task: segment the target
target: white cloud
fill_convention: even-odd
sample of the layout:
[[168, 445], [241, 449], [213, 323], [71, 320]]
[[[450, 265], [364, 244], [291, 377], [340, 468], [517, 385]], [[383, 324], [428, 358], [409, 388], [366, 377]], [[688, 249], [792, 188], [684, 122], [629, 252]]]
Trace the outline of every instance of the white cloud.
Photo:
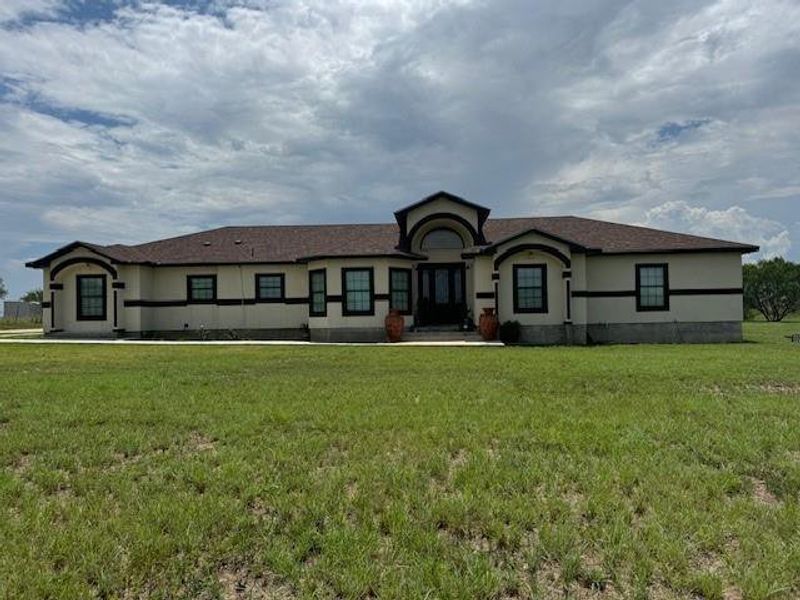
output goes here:
[[741, 241], [760, 246], [761, 252], [752, 258], [767, 258], [787, 255], [792, 245], [789, 232], [782, 224], [768, 219], [753, 216], [741, 207], [734, 206], [724, 210], [709, 210], [703, 207], [691, 206], [683, 201], [669, 201], [646, 212], [645, 225], [674, 231], [685, 232], [708, 237]]
[[5, 21], [12, 21], [24, 15], [36, 15], [40, 16], [47, 15], [52, 15], [59, 4], [59, 0], [3, 0], [0, 4], [0, 22]]

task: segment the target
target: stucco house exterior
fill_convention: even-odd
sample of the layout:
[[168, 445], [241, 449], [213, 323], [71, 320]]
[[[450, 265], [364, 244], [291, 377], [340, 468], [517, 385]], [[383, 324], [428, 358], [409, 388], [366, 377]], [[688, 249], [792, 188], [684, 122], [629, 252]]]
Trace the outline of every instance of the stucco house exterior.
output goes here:
[[742, 340], [742, 255], [759, 249], [750, 245], [576, 217], [489, 218], [490, 209], [445, 192], [439, 192], [397, 211], [392, 224], [371, 224], [226, 227], [138, 245], [100, 245], [75, 241], [27, 265], [44, 271], [43, 323], [47, 335], [167, 337], [232, 333], [241, 338], [308, 339], [319, 341], [383, 341], [385, 316], [391, 307], [404, 314], [407, 328], [441, 327], [478, 317], [484, 307], [495, 307], [500, 321], [519, 321], [524, 343], [561, 344], [661, 342], [728, 342]]

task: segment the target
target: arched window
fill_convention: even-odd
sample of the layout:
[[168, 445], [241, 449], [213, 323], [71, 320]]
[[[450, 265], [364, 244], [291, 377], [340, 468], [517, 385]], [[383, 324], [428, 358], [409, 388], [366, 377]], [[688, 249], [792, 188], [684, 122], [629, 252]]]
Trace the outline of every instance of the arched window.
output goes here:
[[454, 230], [443, 228], [433, 230], [426, 234], [420, 247], [424, 250], [443, 249], [461, 249], [465, 247], [462, 239]]

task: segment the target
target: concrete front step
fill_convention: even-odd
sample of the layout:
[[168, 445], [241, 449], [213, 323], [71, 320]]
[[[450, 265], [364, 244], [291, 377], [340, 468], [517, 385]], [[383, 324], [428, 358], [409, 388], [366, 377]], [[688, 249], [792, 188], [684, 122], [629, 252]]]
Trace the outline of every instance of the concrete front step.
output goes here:
[[402, 341], [407, 342], [452, 341], [483, 342], [482, 336], [476, 332], [452, 331], [414, 331], [412, 332], [404, 332]]

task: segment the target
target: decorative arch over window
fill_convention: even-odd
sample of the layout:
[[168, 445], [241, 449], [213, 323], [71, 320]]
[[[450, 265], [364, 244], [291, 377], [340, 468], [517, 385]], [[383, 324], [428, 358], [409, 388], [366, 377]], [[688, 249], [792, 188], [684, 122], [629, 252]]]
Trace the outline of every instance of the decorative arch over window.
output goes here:
[[460, 235], [452, 229], [446, 228], [436, 228], [427, 233], [424, 237], [421, 244], [421, 249], [426, 250], [453, 249], [464, 249], [464, 242]]

